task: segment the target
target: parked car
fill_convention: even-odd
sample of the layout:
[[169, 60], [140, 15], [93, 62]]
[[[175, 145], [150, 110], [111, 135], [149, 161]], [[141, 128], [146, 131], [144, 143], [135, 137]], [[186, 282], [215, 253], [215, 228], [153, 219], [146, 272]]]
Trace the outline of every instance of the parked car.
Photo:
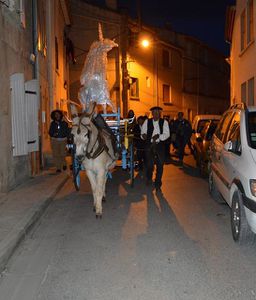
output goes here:
[[245, 105], [240, 105], [236, 104], [224, 113], [214, 134], [210, 149], [210, 161], [211, 159], [209, 174], [209, 191], [213, 198], [219, 201], [225, 200], [231, 209], [231, 227], [233, 239], [240, 244], [247, 243], [255, 243], [256, 223], [256, 107], [252, 107], [246, 108]]
[[194, 150], [194, 146], [198, 137], [200, 137], [200, 133], [204, 126], [206, 122], [210, 121], [211, 120], [220, 120], [221, 116], [222, 115], [212, 115], [206, 114], [204, 115], [196, 115], [193, 120], [192, 125], [192, 135], [190, 140], [191, 144], [192, 150]]
[[206, 122], [203, 128], [200, 133], [200, 136], [197, 137], [194, 146], [194, 157], [196, 161], [196, 164], [199, 169], [201, 175], [203, 176], [208, 175], [209, 151], [210, 142], [218, 124], [219, 120], [211, 120]]

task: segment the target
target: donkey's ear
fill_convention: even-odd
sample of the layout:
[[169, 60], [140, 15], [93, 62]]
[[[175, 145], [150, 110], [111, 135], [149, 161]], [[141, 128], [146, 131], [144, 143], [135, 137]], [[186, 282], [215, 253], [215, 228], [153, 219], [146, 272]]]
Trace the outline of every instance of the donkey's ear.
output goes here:
[[73, 125], [74, 124], [78, 124], [79, 120], [78, 112], [77, 109], [76, 105], [72, 104], [70, 104], [71, 116]]

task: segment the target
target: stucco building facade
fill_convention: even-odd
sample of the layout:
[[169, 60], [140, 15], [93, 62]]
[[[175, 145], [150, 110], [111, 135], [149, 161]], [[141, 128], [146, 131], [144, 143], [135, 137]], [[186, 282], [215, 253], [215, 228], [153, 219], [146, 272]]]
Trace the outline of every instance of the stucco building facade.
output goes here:
[[[5, 192], [32, 176], [38, 173], [45, 164], [45, 156], [49, 150], [49, 141], [48, 132], [50, 111], [57, 106], [65, 110], [65, 99], [68, 99], [68, 72], [64, 39], [66, 26], [70, 24], [67, 2], [56, 0], [52, 1], [34, 0], [27, 1], [17, 0], [0, 2], [0, 68], [1, 72], [0, 91], [0, 129], [2, 142], [0, 146], [0, 192]], [[58, 60], [58, 69], [56, 64]]]
[[230, 59], [231, 69], [231, 104], [239, 103], [243, 102], [250, 106], [256, 104], [255, 97], [256, 90], [255, 89], [256, 65], [256, 55], [255, 57], [256, 49], [255, 41], [256, 35], [256, 0], [236, 0], [236, 6], [229, 7], [227, 11], [226, 26], [226, 40], [231, 43]]
[[[167, 28], [154, 28], [141, 24], [137, 21], [128, 18], [125, 13], [118, 10], [116, 1], [106, 1], [106, 7], [92, 5], [93, 1], [71, 0], [71, 12], [73, 19], [70, 35], [75, 47], [76, 64], [70, 66], [70, 95], [73, 100], [77, 99], [77, 95], [80, 87], [79, 78], [86, 55], [92, 42], [98, 39], [98, 22], [102, 23], [104, 36], [108, 38], [113, 38], [120, 45], [109, 53], [108, 76], [111, 98], [114, 103], [121, 108], [124, 117], [129, 109], [134, 110], [137, 116], [147, 114], [151, 106], [158, 105], [162, 106], [164, 115], [171, 118], [175, 117], [178, 111], [183, 111], [186, 117], [192, 121], [193, 117], [199, 113], [221, 113], [229, 106], [229, 65], [226, 61], [224, 56], [195, 38], [175, 32]], [[146, 36], [149, 40], [148, 48], [143, 48], [140, 42]]]

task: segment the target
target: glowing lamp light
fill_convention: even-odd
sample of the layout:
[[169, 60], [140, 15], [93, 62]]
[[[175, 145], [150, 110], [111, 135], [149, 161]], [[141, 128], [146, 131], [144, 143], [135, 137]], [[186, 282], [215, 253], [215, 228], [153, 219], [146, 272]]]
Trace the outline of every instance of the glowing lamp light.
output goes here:
[[149, 43], [150, 45], [149, 40], [145, 39], [143, 39], [141, 43], [144, 48], [145, 46], [145, 48], [149, 47]]

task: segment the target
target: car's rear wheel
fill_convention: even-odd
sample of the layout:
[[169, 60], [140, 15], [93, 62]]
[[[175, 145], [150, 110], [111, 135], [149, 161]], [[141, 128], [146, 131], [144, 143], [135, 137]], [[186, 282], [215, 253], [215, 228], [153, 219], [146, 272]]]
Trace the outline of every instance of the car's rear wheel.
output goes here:
[[231, 211], [231, 226], [232, 234], [234, 241], [242, 245], [254, 244], [256, 240], [256, 236], [255, 235], [251, 230], [246, 218], [245, 209], [242, 200], [242, 195], [240, 191], [237, 191], [234, 195], [232, 200]]
[[213, 173], [211, 169], [210, 170], [208, 180], [208, 189], [209, 193], [212, 197], [217, 203], [224, 203], [224, 202], [221, 195], [216, 187], [215, 182], [213, 177]]

